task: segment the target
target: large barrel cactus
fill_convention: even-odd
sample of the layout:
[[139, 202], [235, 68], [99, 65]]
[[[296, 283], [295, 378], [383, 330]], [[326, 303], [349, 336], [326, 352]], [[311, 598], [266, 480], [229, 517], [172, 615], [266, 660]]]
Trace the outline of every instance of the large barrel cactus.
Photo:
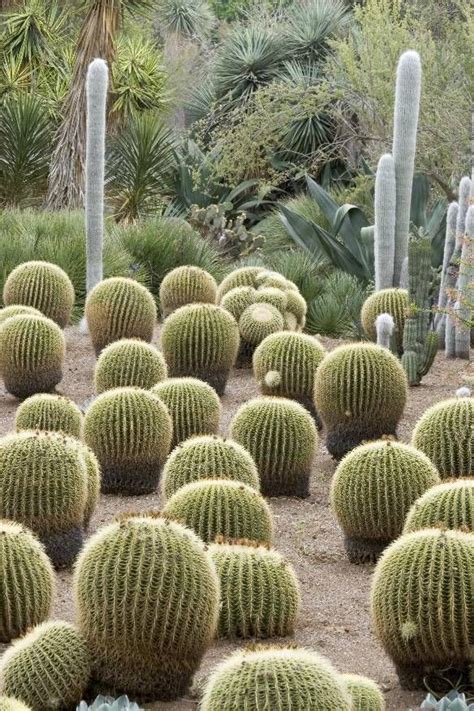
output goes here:
[[380, 314], [387, 313], [393, 317], [395, 325], [393, 350], [401, 355], [403, 351], [403, 339], [405, 320], [408, 307], [408, 292], [404, 289], [383, 289], [376, 292], [367, 298], [363, 305], [361, 313], [361, 321], [366, 336], [375, 342], [377, 337], [375, 321]]
[[160, 286], [160, 300], [162, 312], [166, 316], [179, 307], [192, 303], [208, 303], [215, 304], [217, 297], [217, 285], [211, 274], [201, 268], [194, 266], [182, 266], [176, 268], [168, 273], [164, 278]]
[[102, 351], [97, 361], [94, 376], [96, 393], [101, 393], [119, 387], [137, 387], [148, 389], [167, 377], [167, 367], [163, 356], [153, 345], [137, 339], [121, 339], [110, 344]]
[[234, 288], [250, 286], [257, 289], [257, 283], [256, 279], [259, 274], [264, 271], [262, 267], [251, 267], [243, 267], [233, 271], [223, 279], [218, 288], [218, 293], [217, 297], [218, 303], [222, 302], [224, 295]]
[[450, 529], [457, 529], [474, 533], [474, 479], [461, 479], [443, 483], [429, 489], [414, 503], [407, 515], [404, 529], [406, 533], [427, 528], [438, 527]]
[[239, 320], [239, 328], [241, 336], [244, 342], [254, 347], [263, 341], [262, 340], [272, 333], [283, 330], [284, 326], [284, 320], [282, 315], [278, 309], [271, 304], [262, 302], [250, 305], [242, 314]]
[[84, 514], [84, 526], [87, 531], [90, 520], [99, 502], [101, 489], [101, 472], [99, 462], [92, 449], [78, 440], [77, 445], [83, 458], [86, 470], [87, 480], [87, 496]]
[[14, 316], [23, 315], [44, 316], [39, 310], [32, 307], [19, 305], [12, 305], [0, 309], [0, 324], [2, 324], [6, 319]]
[[77, 438], [81, 437], [82, 423], [82, 412], [74, 402], [63, 396], [48, 394], [36, 394], [25, 400], [17, 409], [15, 419], [15, 427], [17, 431], [30, 430], [56, 431]]
[[382, 692], [375, 682], [363, 676], [352, 674], [343, 674], [342, 679], [348, 689], [352, 702], [352, 711], [385, 711], [385, 701]]
[[219, 585], [215, 569], [203, 543], [188, 529], [163, 517], [132, 516], [113, 523], [99, 530], [82, 551], [76, 567], [74, 585], [80, 630], [85, 637], [94, 660], [93, 676], [104, 685], [140, 698], [167, 701], [184, 695], [207, 647], [213, 638], [217, 625], [219, 602]]

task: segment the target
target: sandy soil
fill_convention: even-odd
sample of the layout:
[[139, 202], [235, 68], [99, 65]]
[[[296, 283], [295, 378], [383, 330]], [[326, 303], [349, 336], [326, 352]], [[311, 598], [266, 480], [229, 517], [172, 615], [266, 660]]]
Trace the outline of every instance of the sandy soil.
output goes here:
[[[356, 566], [349, 564], [345, 556], [342, 535], [328, 505], [328, 492], [335, 465], [325, 448], [322, 437], [318, 455], [313, 467], [310, 497], [304, 501], [285, 498], [270, 500], [275, 520], [277, 548], [292, 562], [301, 583], [302, 605], [300, 620], [294, 640], [327, 655], [340, 671], [365, 674], [377, 681], [384, 691], [388, 711], [413, 711], [419, 707], [424, 694], [404, 692], [400, 688], [391, 663], [372, 633], [368, 599], [373, 566]], [[440, 354], [435, 365], [420, 387], [411, 389], [405, 415], [400, 427], [400, 439], [408, 442], [415, 421], [426, 407], [452, 394], [462, 384], [470, 366], [464, 362], [446, 360]], [[68, 346], [65, 374], [58, 391], [80, 404], [93, 395], [93, 371], [95, 359], [88, 337], [80, 334], [76, 328], [66, 331]], [[241, 404], [259, 393], [250, 371], [235, 371], [230, 380], [223, 401], [222, 433], [226, 434], [232, 416]], [[160, 509], [160, 493], [131, 499], [104, 495], [91, 523], [91, 531], [110, 521], [119, 511], [134, 509]], [[74, 621], [70, 572], [61, 572], [58, 576], [54, 613], [57, 618]], [[11, 430], [18, 402], [0, 389], [0, 435]], [[206, 655], [199, 673], [198, 680], [237, 645], [228, 643], [217, 643]], [[183, 699], [171, 704], [159, 703], [148, 705], [148, 709], [174, 711], [197, 708], [193, 699]], [[326, 346], [331, 349], [337, 342], [325, 339]]]

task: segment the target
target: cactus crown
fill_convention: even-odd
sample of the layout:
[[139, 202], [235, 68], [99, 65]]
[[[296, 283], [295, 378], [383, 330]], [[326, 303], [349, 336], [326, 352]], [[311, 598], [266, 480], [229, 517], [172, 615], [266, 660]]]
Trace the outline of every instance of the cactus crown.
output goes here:
[[437, 527], [474, 532], [474, 479], [461, 479], [446, 482], [430, 488], [414, 503], [407, 515], [404, 529], [405, 533], [426, 528], [433, 528]]
[[221, 306], [231, 313], [234, 318], [238, 321], [246, 308], [255, 302], [256, 292], [255, 288], [251, 286], [242, 286], [233, 288], [224, 295], [220, 303]]
[[30, 430], [57, 431], [78, 439], [81, 435], [83, 417], [80, 409], [74, 402], [63, 396], [48, 394], [36, 394], [25, 400], [17, 410], [15, 418], [15, 427], [17, 431]]
[[16, 699], [9, 697], [4, 696], [0, 696], [0, 711], [31, 711], [31, 708]]
[[137, 339], [121, 339], [109, 344], [101, 353], [97, 361], [94, 377], [96, 393], [101, 393], [118, 387], [133, 386], [148, 389], [160, 381], [164, 380], [167, 376], [167, 367], [163, 356], [153, 345]]
[[12, 305], [0, 309], [0, 325], [8, 318], [15, 316], [21, 315], [40, 316], [44, 316], [39, 310], [32, 307], [20, 305]]
[[352, 711], [385, 711], [385, 701], [382, 692], [376, 683], [367, 677], [353, 674], [343, 674], [342, 679], [346, 686], [352, 699]]
[[195, 266], [182, 266], [176, 268], [168, 273], [164, 278], [160, 286], [160, 300], [163, 311], [168, 313], [184, 305], [192, 303], [208, 303], [215, 304], [217, 297], [217, 285], [214, 278], [207, 271]]
[[264, 338], [272, 333], [283, 330], [284, 326], [283, 316], [277, 308], [268, 303], [256, 303], [249, 306], [242, 314], [239, 320], [239, 327], [242, 338], [248, 343], [255, 345], [259, 344]]

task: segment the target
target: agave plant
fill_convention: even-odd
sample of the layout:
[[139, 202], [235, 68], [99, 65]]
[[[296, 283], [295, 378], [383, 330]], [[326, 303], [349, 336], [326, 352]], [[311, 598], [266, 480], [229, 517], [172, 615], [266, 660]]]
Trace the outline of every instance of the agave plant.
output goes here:
[[437, 700], [432, 694], [428, 694], [421, 706], [421, 710], [432, 711], [474, 711], [474, 703], [469, 703], [465, 695], [454, 690], [453, 690], [441, 699]]
[[81, 701], [76, 711], [143, 711], [143, 709], [139, 707], [137, 703], [129, 701], [128, 696], [122, 696], [117, 699], [114, 699], [110, 697], [98, 696], [92, 705], [88, 705], [85, 701]]

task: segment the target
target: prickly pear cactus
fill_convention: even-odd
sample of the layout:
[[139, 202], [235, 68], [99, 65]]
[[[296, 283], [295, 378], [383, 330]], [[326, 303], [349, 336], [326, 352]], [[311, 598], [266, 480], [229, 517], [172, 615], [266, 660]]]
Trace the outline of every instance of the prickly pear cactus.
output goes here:
[[474, 479], [460, 479], [447, 482], [430, 488], [414, 503], [407, 515], [404, 528], [405, 533], [426, 528], [440, 527], [450, 529], [457, 529], [474, 533]]

